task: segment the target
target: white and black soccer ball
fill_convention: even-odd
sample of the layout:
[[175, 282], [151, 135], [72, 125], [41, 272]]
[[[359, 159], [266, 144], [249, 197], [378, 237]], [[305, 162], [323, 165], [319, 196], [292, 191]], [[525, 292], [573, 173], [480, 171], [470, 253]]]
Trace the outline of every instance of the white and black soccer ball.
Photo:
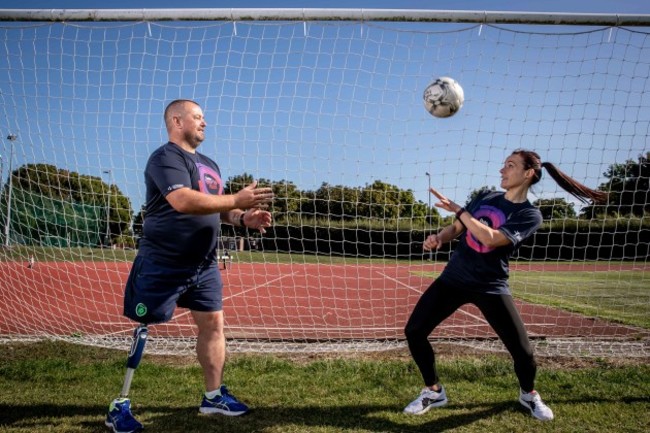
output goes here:
[[449, 77], [440, 77], [435, 80], [426, 87], [423, 95], [424, 105], [427, 111], [432, 115], [439, 118], [444, 118], [452, 116], [460, 110], [464, 102], [464, 93], [463, 89], [457, 81]]

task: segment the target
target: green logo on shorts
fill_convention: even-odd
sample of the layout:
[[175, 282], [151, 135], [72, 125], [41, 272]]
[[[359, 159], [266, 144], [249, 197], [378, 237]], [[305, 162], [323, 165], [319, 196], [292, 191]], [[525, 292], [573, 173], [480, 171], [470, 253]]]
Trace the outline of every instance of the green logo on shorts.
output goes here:
[[147, 306], [142, 303], [140, 303], [136, 305], [135, 311], [137, 316], [140, 317], [141, 317], [147, 314]]

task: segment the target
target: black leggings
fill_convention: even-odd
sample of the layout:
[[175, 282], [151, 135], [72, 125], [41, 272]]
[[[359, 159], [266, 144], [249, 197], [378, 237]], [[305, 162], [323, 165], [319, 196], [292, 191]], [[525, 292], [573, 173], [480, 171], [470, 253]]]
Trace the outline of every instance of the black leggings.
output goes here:
[[434, 351], [428, 340], [429, 336], [438, 325], [462, 306], [469, 303], [477, 306], [489, 324], [499, 337], [513, 358], [515, 371], [522, 391], [529, 392], [533, 390], [536, 373], [536, 365], [532, 348], [520, 316], [510, 295], [486, 294], [453, 287], [437, 278], [423, 294], [417, 303], [405, 327], [405, 334], [411, 354], [420, 371], [426, 386], [431, 386], [439, 382], [436, 368]]

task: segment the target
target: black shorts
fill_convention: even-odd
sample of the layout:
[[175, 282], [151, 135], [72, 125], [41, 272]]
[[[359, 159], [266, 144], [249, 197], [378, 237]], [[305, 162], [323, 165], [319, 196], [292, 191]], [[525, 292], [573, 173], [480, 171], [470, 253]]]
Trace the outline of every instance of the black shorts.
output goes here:
[[222, 301], [223, 285], [220, 272], [216, 263], [207, 265], [187, 267], [175, 267], [154, 262], [142, 256], [136, 256], [125, 287], [124, 306], [124, 315], [137, 322], [147, 324], [168, 322], [172, 317], [176, 307], [187, 308], [193, 311], [209, 312], [222, 310], [223, 305]]

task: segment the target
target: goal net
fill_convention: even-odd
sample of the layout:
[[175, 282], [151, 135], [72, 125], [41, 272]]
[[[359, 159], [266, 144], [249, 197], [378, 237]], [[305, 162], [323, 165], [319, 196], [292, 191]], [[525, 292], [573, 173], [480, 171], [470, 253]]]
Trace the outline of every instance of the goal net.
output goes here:
[[[135, 324], [122, 316], [123, 290], [142, 229], [142, 210], [145, 198], [143, 172], [149, 153], [167, 141], [162, 114], [167, 103], [178, 98], [197, 100], [207, 117], [206, 139], [198, 150], [219, 162], [226, 190], [234, 193], [254, 178], [275, 189], [274, 226], [264, 235], [223, 225], [218, 261], [224, 280], [224, 309], [230, 350], [273, 351], [375, 350], [405, 346], [403, 328], [418, 297], [441, 272], [455, 244], [427, 254], [421, 249], [425, 237], [451, 222], [453, 216], [436, 209], [427, 189], [432, 186], [460, 204], [481, 189], [499, 189], [501, 163], [516, 148], [532, 149], [582, 183], [611, 192], [608, 205], [579, 204], [546, 176], [529, 197], [544, 213], [544, 226], [511, 259], [511, 289], [538, 353], [645, 356], [650, 353], [650, 223], [648, 219], [650, 103], [650, 49], [648, 17], [549, 17], [547, 22], [526, 13], [499, 18], [472, 11], [459, 16], [411, 11], [387, 11], [383, 17], [364, 18], [361, 11], [276, 11], [273, 18], [244, 13], [210, 19], [209, 14], [190, 10], [159, 12], [159, 17], [140, 16], [148, 11], [27, 12], [0, 10], [0, 173], [0, 339], [7, 340], [51, 338], [102, 346], [127, 348]], [[433, 340], [504, 350], [476, 308], [466, 305], [431, 334]], [[170, 323], [151, 326], [151, 349], [163, 354], [193, 351], [196, 331], [188, 311], [179, 309]], [[423, 90], [439, 76], [453, 77], [464, 88], [465, 104], [456, 115], [445, 119], [433, 118], [423, 107]]]

